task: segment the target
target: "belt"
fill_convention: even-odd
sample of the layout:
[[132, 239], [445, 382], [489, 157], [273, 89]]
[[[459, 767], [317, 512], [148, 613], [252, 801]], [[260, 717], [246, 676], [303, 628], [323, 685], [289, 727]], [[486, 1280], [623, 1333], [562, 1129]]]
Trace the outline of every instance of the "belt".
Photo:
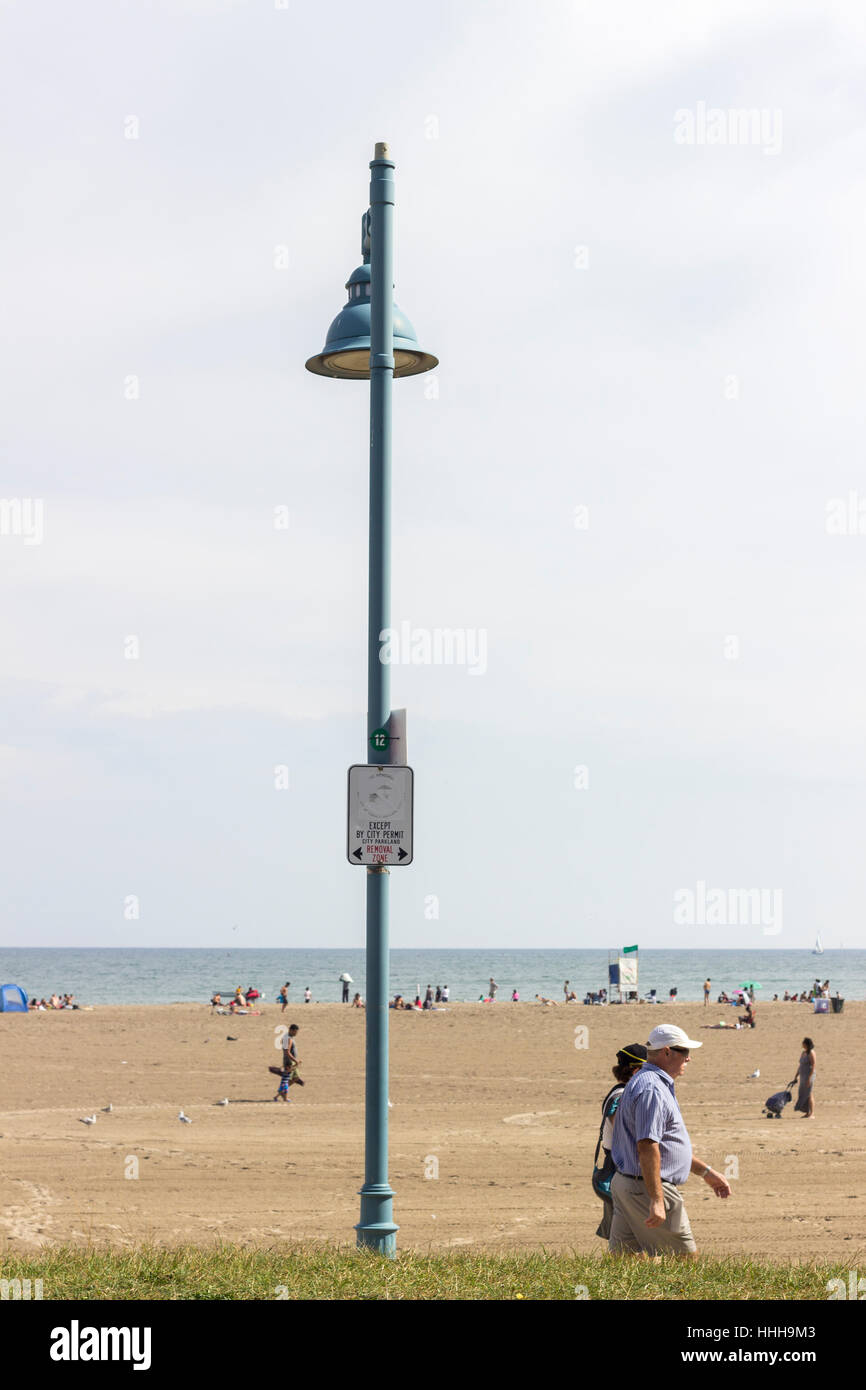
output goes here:
[[[617, 1175], [621, 1176], [633, 1182], [643, 1182], [644, 1180], [642, 1176], [631, 1175], [617, 1170]], [[678, 1187], [682, 1185], [679, 1183], [675, 1183], [670, 1179], [661, 1178], [662, 1181]]]

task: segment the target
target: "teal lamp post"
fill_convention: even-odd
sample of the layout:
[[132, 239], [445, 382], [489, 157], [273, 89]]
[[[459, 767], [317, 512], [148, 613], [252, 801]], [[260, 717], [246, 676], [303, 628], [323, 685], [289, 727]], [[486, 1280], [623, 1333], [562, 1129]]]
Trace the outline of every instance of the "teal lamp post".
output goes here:
[[[370, 380], [370, 460], [367, 744], [365, 762], [388, 763], [394, 750], [376, 746], [372, 734], [386, 727], [391, 716], [389, 666], [379, 658], [386, 630], [390, 627], [390, 531], [392, 378], [422, 373], [438, 366], [438, 359], [421, 349], [412, 326], [393, 301], [394, 164], [385, 143], [377, 143], [371, 164], [370, 205], [362, 220], [362, 264], [351, 274], [346, 285], [349, 300], [330, 326], [323, 351], [305, 362], [309, 372], [347, 380]], [[357, 1243], [392, 1258], [396, 1251], [396, 1226], [393, 1219], [393, 1193], [388, 1180], [388, 1045], [389, 953], [388, 868], [383, 865], [367, 865], [366, 950], [367, 954], [365, 1169]]]

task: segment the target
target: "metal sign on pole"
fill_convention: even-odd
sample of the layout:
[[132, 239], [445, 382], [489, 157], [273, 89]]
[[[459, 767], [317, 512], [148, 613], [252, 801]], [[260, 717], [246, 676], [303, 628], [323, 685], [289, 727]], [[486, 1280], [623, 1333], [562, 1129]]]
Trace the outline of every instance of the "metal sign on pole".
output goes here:
[[361, 865], [410, 865], [413, 857], [413, 769], [407, 766], [374, 764], [350, 766], [348, 777], [347, 857], [350, 863]]

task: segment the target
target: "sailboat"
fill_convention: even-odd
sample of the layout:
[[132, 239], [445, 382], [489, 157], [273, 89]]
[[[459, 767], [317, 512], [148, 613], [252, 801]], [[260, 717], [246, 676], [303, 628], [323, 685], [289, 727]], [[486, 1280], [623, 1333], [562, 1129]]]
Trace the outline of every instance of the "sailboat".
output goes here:
[[816, 937], [816, 945], [811, 954], [819, 955], [824, 953], [824, 951], [819, 932]]

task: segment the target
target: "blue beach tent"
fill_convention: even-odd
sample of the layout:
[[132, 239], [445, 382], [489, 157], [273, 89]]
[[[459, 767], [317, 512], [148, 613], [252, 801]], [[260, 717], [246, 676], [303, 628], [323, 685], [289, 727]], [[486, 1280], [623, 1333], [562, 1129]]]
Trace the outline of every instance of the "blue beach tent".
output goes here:
[[0, 986], [0, 1012], [28, 1012], [28, 1003], [27, 998], [22, 989], [14, 984], [7, 983]]

